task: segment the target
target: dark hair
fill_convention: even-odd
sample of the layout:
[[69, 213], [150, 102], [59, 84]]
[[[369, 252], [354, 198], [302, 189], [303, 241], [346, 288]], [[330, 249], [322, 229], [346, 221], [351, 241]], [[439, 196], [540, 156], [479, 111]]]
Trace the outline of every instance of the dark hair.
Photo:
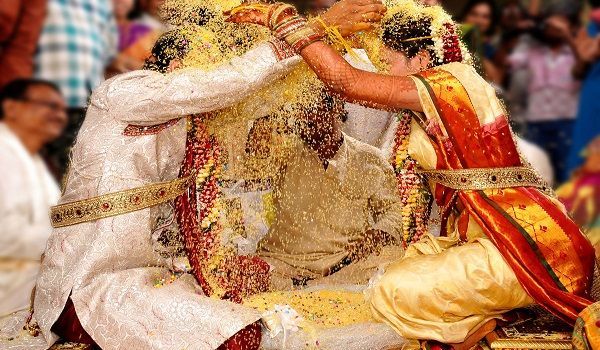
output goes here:
[[4, 118], [3, 102], [7, 100], [21, 100], [25, 99], [28, 92], [31, 87], [36, 86], [45, 86], [50, 88], [58, 93], [62, 95], [59, 87], [54, 83], [46, 80], [30, 78], [20, 78], [22, 79], [17, 79], [10, 82], [4, 87], [0, 93], [0, 119]]
[[189, 42], [186, 36], [178, 30], [173, 30], [163, 34], [155, 43], [151, 51], [151, 55], [145, 62], [144, 69], [165, 73], [173, 60], [183, 59], [189, 50]]
[[381, 26], [382, 30], [382, 39], [384, 44], [391, 49], [401, 52], [408, 58], [414, 58], [421, 50], [428, 50], [433, 62], [444, 58], [438, 58], [433, 50], [434, 42], [432, 38], [426, 38], [432, 35], [431, 28], [432, 19], [428, 18], [423, 18], [418, 20], [410, 19], [406, 19], [404, 14], [397, 13], [387, 20], [383, 22]]
[[306, 90], [301, 92], [302, 100], [305, 98], [313, 102], [310, 103], [294, 105], [297, 107], [296, 112], [302, 114], [306, 114], [317, 113], [320, 109], [329, 112], [333, 111], [337, 108], [341, 107], [343, 110], [340, 116], [342, 122], [346, 122], [348, 118], [348, 112], [346, 111], [344, 101], [326, 87], [320, 87], [313, 90]]
[[469, 0], [465, 6], [461, 14], [458, 18], [459, 22], [464, 22], [471, 11], [476, 7], [483, 4], [489, 6], [491, 13], [491, 20], [490, 29], [486, 32], [481, 34], [486, 35], [490, 35], [494, 33], [498, 23], [499, 18], [498, 9], [496, 4], [494, 0]]
[[342, 123], [344, 123], [348, 120], [349, 114], [345, 107], [344, 101], [327, 89], [323, 89], [320, 93], [322, 97], [323, 105], [327, 111], [333, 111], [337, 107], [342, 106], [343, 110], [340, 116]]
[[216, 13], [210, 9], [204, 6], [195, 6], [188, 10], [182, 12], [181, 8], [176, 3], [169, 5], [168, 3], [163, 5], [160, 15], [161, 20], [174, 26], [179, 26], [187, 24], [192, 24], [200, 26], [204, 26], [216, 18]]

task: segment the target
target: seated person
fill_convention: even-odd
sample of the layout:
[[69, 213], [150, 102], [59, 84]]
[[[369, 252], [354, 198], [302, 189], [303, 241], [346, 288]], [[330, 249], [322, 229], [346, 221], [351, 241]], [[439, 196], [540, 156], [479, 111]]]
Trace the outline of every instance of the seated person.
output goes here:
[[400, 257], [403, 250], [398, 244], [401, 240], [401, 205], [393, 169], [378, 149], [356, 140], [342, 133], [342, 119], [346, 118], [342, 102], [323, 92], [323, 101], [315, 107], [304, 109], [296, 121], [297, 132], [304, 144], [287, 159], [278, 176], [274, 179], [273, 200], [275, 218], [266, 236], [259, 244], [258, 254], [273, 266], [272, 287], [280, 290], [321, 283], [337, 283], [366, 284], [379, 265]]

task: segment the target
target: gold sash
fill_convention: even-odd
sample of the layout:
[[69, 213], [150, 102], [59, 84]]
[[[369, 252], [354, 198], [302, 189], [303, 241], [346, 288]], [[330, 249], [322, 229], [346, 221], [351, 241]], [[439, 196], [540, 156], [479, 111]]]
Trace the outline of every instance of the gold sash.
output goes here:
[[455, 190], [475, 190], [498, 189], [517, 187], [534, 187], [546, 192], [550, 192], [551, 190], [534, 170], [528, 167], [505, 167], [503, 168], [480, 168], [449, 170], [418, 170], [418, 173], [423, 175], [429, 180]]
[[107, 194], [83, 200], [58, 205], [51, 208], [51, 223], [54, 228], [69, 226], [100, 219], [129, 213], [154, 206], [174, 199], [185, 192], [192, 182], [194, 175], [183, 178], [178, 178], [170, 181], [152, 184], [122, 191]]

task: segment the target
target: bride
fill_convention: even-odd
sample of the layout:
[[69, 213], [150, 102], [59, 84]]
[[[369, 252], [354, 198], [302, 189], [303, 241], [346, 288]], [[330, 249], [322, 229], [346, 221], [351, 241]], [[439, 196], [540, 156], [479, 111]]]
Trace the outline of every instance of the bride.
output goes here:
[[[376, 74], [353, 68], [322, 39], [330, 29], [317, 22], [308, 22], [290, 5], [282, 4], [241, 6], [231, 11], [230, 21], [252, 23], [269, 27], [274, 35], [287, 42], [331, 89], [347, 100], [382, 109], [399, 112], [401, 123], [397, 133], [396, 160], [397, 171], [425, 177], [441, 211], [443, 238], [436, 239], [422, 231], [411, 238], [424, 237], [409, 248], [405, 258], [390, 266], [370, 294], [369, 302], [376, 318], [387, 323], [407, 338], [471, 345], [493, 327], [493, 319], [512, 309], [537, 303], [572, 325], [581, 311], [590, 304], [589, 291], [592, 279], [594, 252], [590, 243], [519, 154], [508, 121], [508, 117], [493, 89], [465, 62], [468, 55], [460, 43], [454, 23], [440, 7], [422, 7], [409, 0], [392, 0], [375, 36], [364, 34], [371, 49], [371, 60], [384, 68], [386, 74]], [[374, 27], [380, 16], [364, 15], [362, 27]]]

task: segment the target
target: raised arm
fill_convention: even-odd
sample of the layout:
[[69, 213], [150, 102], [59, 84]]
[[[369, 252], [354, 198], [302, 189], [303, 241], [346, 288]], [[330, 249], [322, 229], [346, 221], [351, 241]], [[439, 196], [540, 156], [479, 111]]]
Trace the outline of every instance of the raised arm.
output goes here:
[[166, 74], [145, 70], [121, 75], [106, 82], [92, 97], [92, 104], [106, 110], [118, 120], [139, 125], [160, 123], [176, 117], [213, 111], [234, 105], [250, 94], [289, 72], [293, 66], [299, 62], [301, 58], [297, 57], [280, 60], [271, 44], [265, 43], [258, 47], [212, 71], [206, 71], [195, 68], [184, 69]]
[[[305, 30], [311, 30], [320, 37], [324, 34], [321, 22], [315, 21], [306, 26], [303, 19], [297, 15], [293, 7], [283, 4], [272, 5], [243, 5], [231, 11], [230, 21], [260, 24], [271, 28], [275, 35], [289, 42], [298, 42], [290, 45], [299, 53], [322, 81], [343, 98], [349, 101], [380, 109], [392, 110], [409, 109], [421, 111], [417, 90], [412, 78], [405, 76], [391, 76], [364, 71], [353, 67], [335, 50], [320, 40], [310, 40], [307, 44], [302, 36]], [[386, 9], [379, 0], [342, 0], [332, 7], [322, 16], [328, 27], [336, 27], [343, 36], [372, 28], [374, 22], [380, 21]], [[313, 38], [309, 32], [307, 39]]]
[[324, 83], [341, 96], [348, 101], [379, 109], [391, 110], [410, 109], [416, 111], [422, 111], [417, 89], [411, 77], [384, 75], [361, 70], [353, 67], [331, 47], [320, 40], [307, 46], [300, 52], [302, 57]]

